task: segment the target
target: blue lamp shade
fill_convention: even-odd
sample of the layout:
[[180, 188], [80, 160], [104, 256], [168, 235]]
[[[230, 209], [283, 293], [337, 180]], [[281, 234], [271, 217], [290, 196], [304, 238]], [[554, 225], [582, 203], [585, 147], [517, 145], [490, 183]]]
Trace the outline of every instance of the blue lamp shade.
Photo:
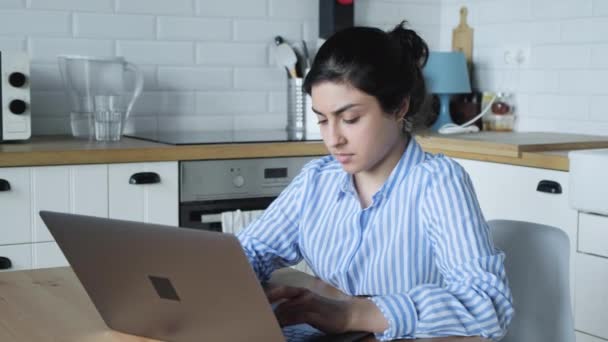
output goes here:
[[471, 93], [470, 82], [465, 55], [461, 52], [430, 52], [428, 60], [423, 70], [424, 75], [428, 90], [432, 93], [438, 95], [440, 100], [440, 109], [439, 116], [431, 128], [432, 130], [436, 131], [445, 124], [452, 123], [451, 117], [449, 111], [449, 102], [451, 94]]

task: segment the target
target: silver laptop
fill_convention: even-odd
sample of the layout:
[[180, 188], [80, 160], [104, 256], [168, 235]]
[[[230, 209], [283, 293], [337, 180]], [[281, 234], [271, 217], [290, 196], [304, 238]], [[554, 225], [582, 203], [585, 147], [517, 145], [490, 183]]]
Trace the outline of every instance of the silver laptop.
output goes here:
[[281, 329], [261, 287], [238, 241], [233, 235], [152, 224], [46, 211], [41, 211], [40, 216], [50, 231], [103, 319], [110, 328], [127, 333], [167, 341], [304, 341], [354, 341], [368, 334], [358, 333], [329, 336], [307, 325], [294, 326]]

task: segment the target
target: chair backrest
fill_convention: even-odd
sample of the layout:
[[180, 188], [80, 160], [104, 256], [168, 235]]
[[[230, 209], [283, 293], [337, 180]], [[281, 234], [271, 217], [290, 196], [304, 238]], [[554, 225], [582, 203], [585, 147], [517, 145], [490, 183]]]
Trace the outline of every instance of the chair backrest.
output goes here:
[[494, 220], [488, 222], [491, 230], [495, 246], [506, 254], [505, 267], [509, 283], [514, 298], [515, 315], [503, 342], [574, 342], [575, 338], [569, 286], [569, 239], [565, 232], [557, 228], [549, 226], [527, 222], [504, 220]]

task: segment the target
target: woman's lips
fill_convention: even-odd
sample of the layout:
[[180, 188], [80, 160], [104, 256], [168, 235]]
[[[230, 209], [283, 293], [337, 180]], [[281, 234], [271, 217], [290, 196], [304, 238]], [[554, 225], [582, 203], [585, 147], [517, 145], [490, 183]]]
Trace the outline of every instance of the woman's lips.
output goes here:
[[348, 163], [352, 160], [353, 154], [334, 154], [335, 158], [342, 164], [344, 164]]

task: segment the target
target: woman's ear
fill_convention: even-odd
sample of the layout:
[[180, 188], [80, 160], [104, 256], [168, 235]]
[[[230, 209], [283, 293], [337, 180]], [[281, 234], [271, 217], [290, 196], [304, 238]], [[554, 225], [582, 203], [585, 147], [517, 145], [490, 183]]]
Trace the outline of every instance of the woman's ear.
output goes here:
[[405, 120], [406, 114], [408, 113], [410, 101], [410, 97], [408, 95], [403, 101], [396, 114], [397, 119], [398, 121]]

